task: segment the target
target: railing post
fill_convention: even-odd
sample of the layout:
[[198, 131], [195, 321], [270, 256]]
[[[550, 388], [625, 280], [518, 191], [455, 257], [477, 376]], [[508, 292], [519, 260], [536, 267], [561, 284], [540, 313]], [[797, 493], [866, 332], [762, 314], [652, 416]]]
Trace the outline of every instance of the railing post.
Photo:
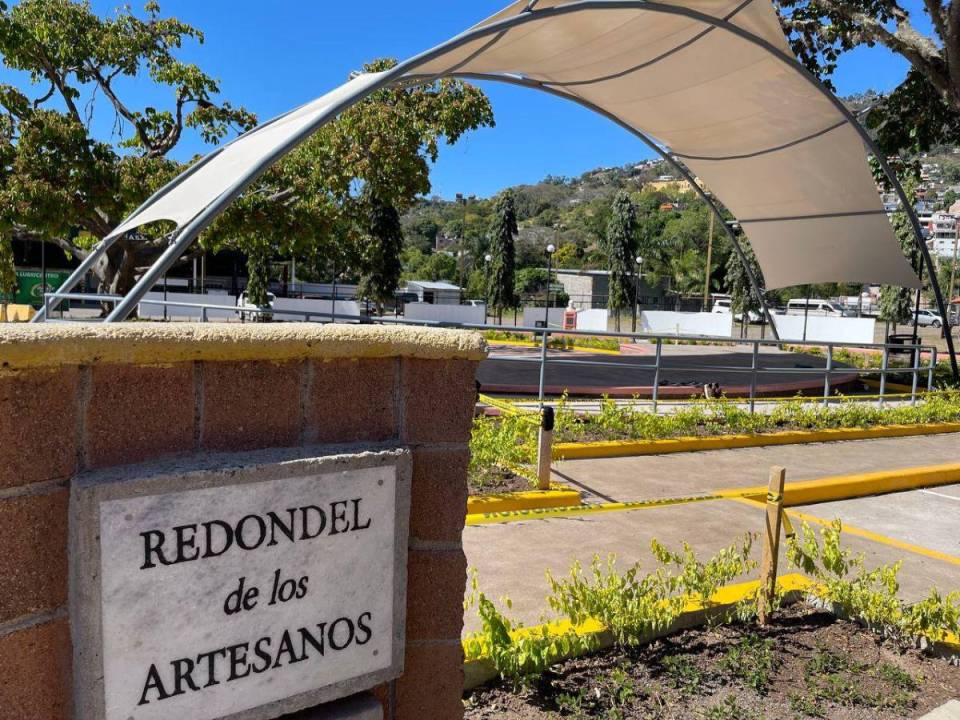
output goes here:
[[827, 349], [826, 369], [824, 383], [824, 392], [823, 405], [828, 407], [831, 388], [830, 378], [833, 367], [833, 346], [828, 344]]
[[751, 377], [750, 381], [749, 410], [752, 416], [755, 412], [756, 393], [757, 381], [757, 376], [759, 349], [759, 342], [755, 340], [753, 343], [751, 361]]
[[552, 449], [554, 431], [555, 415], [554, 408], [550, 406], [544, 406], [541, 410], [541, 420], [538, 441], [537, 477], [539, 490], [550, 490]]
[[878, 401], [878, 407], [883, 407], [884, 401], [884, 397], [886, 386], [886, 380], [888, 367], [889, 353], [889, 346], [885, 344], [883, 350], [880, 380], [880, 389]]
[[202, 306], [201, 311], [201, 322], [204, 323], [208, 322], [207, 308]]
[[655, 371], [652, 391], [653, 411], [656, 415], [658, 407], [659, 391], [662, 352], [662, 338], [658, 337], [656, 342], [655, 363]]
[[937, 347], [931, 347], [931, 356], [928, 374], [928, 392], [932, 392], [934, 388], [934, 381], [935, 369], [937, 365]]
[[760, 593], [758, 605], [758, 619], [761, 626], [766, 624], [775, 599], [779, 548], [783, 509], [786, 468], [772, 466], [770, 470], [763, 541], [760, 584]]
[[921, 371], [922, 355], [922, 349], [920, 345], [917, 345], [912, 356], [915, 360], [915, 361], [911, 368], [911, 406], [916, 406], [917, 394], [919, 379], [919, 375]]
[[542, 338], [541, 361], [539, 381], [539, 390], [538, 397], [541, 408], [543, 407], [545, 388], [545, 371], [547, 360], [548, 332], [548, 328], [544, 326], [542, 333]]
[[50, 316], [50, 297], [48, 293], [44, 292], [44, 323], [48, 320]]

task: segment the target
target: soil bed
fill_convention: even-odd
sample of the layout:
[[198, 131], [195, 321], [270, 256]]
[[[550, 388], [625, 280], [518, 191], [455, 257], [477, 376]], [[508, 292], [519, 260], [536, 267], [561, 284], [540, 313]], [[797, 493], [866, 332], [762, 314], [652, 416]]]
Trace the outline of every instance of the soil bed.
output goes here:
[[485, 496], [511, 492], [524, 492], [534, 490], [533, 484], [529, 479], [519, 476], [511, 470], [497, 466], [486, 469], [482, 472], [481, 477], [471, 475], [468, 480], [469, 495], [480, 496]]
[[902, 652], [859, 626], [802, 604], [782, 611], [775, 624], [765, 628], [738, 625], [688, 630], [630, 652], [610, 650], [555, 666], [529, 687], [513, 690], [504, 686], [480, 689], [467, 698], [465, 720], [500, 718], [522, 720], [601, 718], [605, 720], [649, 719], [654, 720], [796, 720], [804, 718], [830, 718], [834, 720], [882, 720], [917, 718], [960, 695], [960, 668], [943, 659], [927, 657], [916, 651]]

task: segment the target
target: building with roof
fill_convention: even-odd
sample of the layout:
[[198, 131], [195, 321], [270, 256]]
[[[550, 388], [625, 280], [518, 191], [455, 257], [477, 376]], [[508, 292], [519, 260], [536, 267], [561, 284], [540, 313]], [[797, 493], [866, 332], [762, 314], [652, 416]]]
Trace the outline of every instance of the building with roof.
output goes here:
[[461, 304], [462, 289], [454, 284], [442, 281], [418, 281], [408, 281], [405, 292], [417, 296], [417, 302], [436, 304]]

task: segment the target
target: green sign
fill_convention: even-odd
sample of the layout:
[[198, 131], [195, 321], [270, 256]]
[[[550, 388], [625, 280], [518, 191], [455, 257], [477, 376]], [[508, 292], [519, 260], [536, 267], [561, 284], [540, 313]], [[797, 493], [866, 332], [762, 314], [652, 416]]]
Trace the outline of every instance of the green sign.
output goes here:
[[[35, 308], [40, 308], [43, 303], [43, 295], [45, 291], [42, 285], [43, 274], [42, 270], [34, 268], [16, 268], [18, 287], [13, 299], [13, 303], [31, 305]], [[61, 286], [70, 275], [70, 270], [58, 270], [46, 269], [46, 292], [52, 292]], [[68, 304], [66, 300], [59, 306], [63, 309], [68, 309]]]

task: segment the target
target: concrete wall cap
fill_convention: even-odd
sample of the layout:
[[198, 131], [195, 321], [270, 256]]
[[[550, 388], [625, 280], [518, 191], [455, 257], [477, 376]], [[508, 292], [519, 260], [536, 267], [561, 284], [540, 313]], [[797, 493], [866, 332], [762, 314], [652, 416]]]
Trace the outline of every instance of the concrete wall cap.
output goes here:
[[10, 369], [101, 363], [158, 364], [191, 361], [282, 361], [308, 358], [323, 359], [395, 357], [480, 360], [487, 355], [487, 343], [478, 332], [406, 326], [366, 325], [322, 325], [306, 323], [222, 324], [185, 323], [56, 324], [0, 325], [0, 367]]

